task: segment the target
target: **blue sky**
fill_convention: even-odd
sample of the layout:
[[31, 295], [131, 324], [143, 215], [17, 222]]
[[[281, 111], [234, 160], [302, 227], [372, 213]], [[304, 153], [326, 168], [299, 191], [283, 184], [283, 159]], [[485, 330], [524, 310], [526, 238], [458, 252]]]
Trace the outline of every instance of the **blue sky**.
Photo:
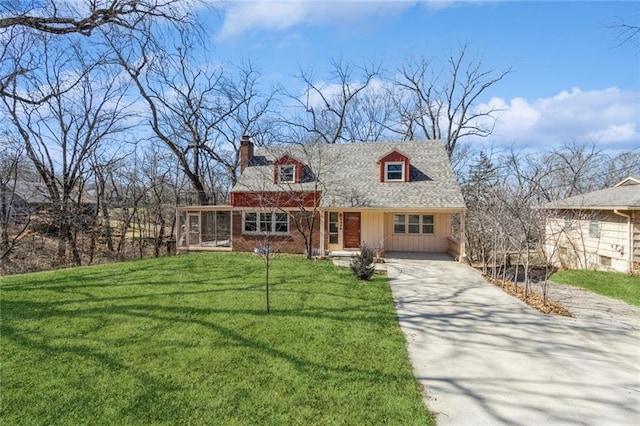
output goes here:
[[327, 69], [330, 58], [341, 57], [358, 63], [367, 60], [381, 60], [387, 76], [391, 76], [408, 56], [426, 55], [443, 60], [450, 52], [457, 52], [460, 43], [468, 43], [470, 52], [482, 56], [485, 69], [504, 70], [511, 67], [513, 72], [489, 90], [479, 101], [479, 107], [490, 105], [503, 109], [493, 136], [484, 142], [498, 147], [508, 146], [549, 148], [571, 142], [593, 142], [605, 149], [640, 149], [640, 40], [620, 46], [617, 29], [610, 28], [622, 20], [640, 26], [640, 3], [631, 1], [606, 2], [578, 1], [561, 2], [527, 1], [422, 1], [237, 1], [217, 2], [217, 11], [207, 15], [207, 26], [212, 35], [212, 55], [222, 61], [239, 61], [250, 56], [266, 78], [294, 88], [293, 76], [301, 69], [313, 68], [320, 77]]

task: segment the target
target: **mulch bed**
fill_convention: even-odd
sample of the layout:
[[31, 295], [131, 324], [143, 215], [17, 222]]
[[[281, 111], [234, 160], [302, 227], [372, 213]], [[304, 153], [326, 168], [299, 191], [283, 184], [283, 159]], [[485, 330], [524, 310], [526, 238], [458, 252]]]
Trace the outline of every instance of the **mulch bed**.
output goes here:
[[526, 300], [524, 297], [524, 284], [520, 283], [517, 287], [517, 291], [514, 282], [508, 281], [504, 285], [502, 280], [495, 280], [490, 277], [484, 276], [487, 280], [507, 293], [523, 301], [528, 305], [543, 313], [568, 317], [573, 317], [572, 313], [566, 308], [559, 303], [548, 298], [546, 304], [543, 301], [543, 296], [535, 292], [530, 287]]

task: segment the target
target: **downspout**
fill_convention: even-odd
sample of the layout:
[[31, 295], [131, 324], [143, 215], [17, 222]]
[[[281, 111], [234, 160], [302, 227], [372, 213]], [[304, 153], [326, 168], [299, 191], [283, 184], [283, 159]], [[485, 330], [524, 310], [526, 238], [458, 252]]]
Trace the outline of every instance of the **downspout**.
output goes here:
[[466, 248], [466, 229], [465, 231], [466, 223], [466, 211], [462, 210], [460, 218], [460, 231], [459, 240], [460, 238], [459, 247], [460, 252], [459, 255], [459, 262], [463, 262], [467, 261]]
[[320, 210], [320, 245], [319, 250], [320, 248], [320, 252], [319, 254], [320, 258], [324, 258], [325, 254], [325, 212], [324, 210]]
[[627, 218], [628, 230], [628, 254], [627, 252], [628, 262], [627, 273], [632, 273], [633, 257], [633, 224], [631, 215], [626, 214], [621, 212], [617, 209], [612, 210], [616, 215]]

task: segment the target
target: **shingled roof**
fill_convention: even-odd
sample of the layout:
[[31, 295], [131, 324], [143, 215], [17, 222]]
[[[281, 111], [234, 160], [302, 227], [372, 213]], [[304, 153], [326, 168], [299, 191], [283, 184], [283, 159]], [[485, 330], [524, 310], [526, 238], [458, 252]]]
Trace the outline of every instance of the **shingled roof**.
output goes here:
[[640, 184], [630, 184], [608, 188], [551, 202], [544, 205], [543, 208], [555, 210], [560, 209], [565, 209], [612, 210], [616, 209], [621, 210], [631, 210], [640, 209]]
[[[312, 145], [296, 145], [257, 149], [252, 159], [231, 192], [319, 190], [323, 191], [321, 207], [362, 208], [394, 208], [465, 209], [465, 204], [461, 191], [451, 168], [449, 159], [441, 141], [415, 141], [411, 142], [384, 142]], [[379, 160], [395, 149], [410, 158], [410, 182], [381, 182]], [[282, 185], [274, 182], [274, 169], [273, 162], [287, 154], [307, 165], [310, 169], [302, 183]], [[313, 173], [318, 178], [314, 182]]]

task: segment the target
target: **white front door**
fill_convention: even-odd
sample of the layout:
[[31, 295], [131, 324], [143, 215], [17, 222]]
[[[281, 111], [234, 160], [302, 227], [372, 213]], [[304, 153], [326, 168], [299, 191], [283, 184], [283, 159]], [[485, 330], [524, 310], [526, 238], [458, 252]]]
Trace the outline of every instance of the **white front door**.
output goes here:
[[340, 213], [336, 212], [327, 212], [327, 229], [329, 250], [341, 250], [343, 247], [342, 225], [341, 220], [342, 218]]

